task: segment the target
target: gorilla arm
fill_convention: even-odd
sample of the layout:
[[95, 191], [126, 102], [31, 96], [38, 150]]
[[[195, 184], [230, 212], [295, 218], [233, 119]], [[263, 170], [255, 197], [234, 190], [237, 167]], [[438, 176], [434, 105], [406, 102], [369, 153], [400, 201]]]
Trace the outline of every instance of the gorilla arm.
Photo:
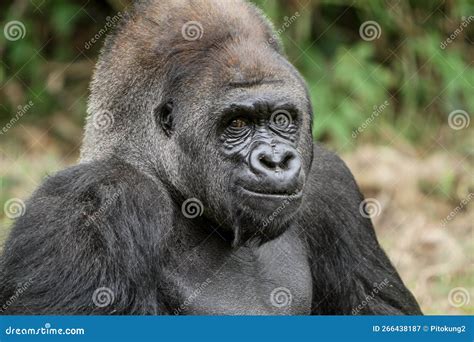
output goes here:
[[414, 314], [421, 314], [418, 304], [405, 286], [377, 241], [370, 219], [363, 217], [359, 211], [359, 206], [363, 199], [350, 171], [336, 155], [315, 144], [312, 169], [307, 181], [302, 210], [298, 224], [304, 231], [308, 241], [313, 282], [313, 293], [312, 314], [369, 314], [373, 315]]
[[[166, 208], [171, 208], [159, 185], [129, 165], [117, 160], [107, 160], [72, 167], [47, 179], [27, 203], [25, 215], [18, 219], [6, 244], [1, 265], [0, 303], [7, 303], [0, 312], [7, 314], [158, 314], [167, 312], [160, 291], [160, 283], [163, 276], [159, 262], [160, 247], [157, 241], [163, 242], [164, 227], [171, 227], [171, 223], [166, 221]], [[20, 294], [14, 295], [19, 287], [25, 290]]]

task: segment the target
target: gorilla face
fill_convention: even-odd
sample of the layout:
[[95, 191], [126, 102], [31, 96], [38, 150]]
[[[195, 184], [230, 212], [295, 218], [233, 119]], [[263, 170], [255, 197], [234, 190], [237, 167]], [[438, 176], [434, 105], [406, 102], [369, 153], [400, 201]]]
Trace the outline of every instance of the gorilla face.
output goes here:
[[[232, 103], [224, 111], [218, 134], [220, 143], [218, 149], [223, 159], [231, 160], [232, 168], [229, 174], [229, 194], [233, 195], [232, 202], [243, 221], [236, 225], [244, 235], [244, 240], [250, 238], [252, 234], [264, 241], [273, 238], [281, 233], [286, 221], [300, 205], [305, 178], [305, 172], [302, 168], [302, 157], [297, 149], [297, 140], [299, 132], [300, 118], [301, 113], [293, 103], [286, 102], [278, 103], [271, 99], [249, 98], [245, 100]], [[247, 228], [256, 222], [257, 226], [250, 229]], [[235, 239], [240, 239], [236, 233]]]
[[[180, 192], [184, 198], [197, 197], [203, 204], [207, 217], [212, 219], [223, 235], [228, 236], [235, 246], [254, 240], [258, 243], [264, 243], [282, 234], [288, 226], [288, 222], [298, 210], [302, 199], [305, 181], [312, 160], [311, 109], [304, 88], [289, 68], [278, 72], [284, 76], [276, 82], [263, 80], [249, 88], [232, 83], [232, 87], [210, 81], [201, 83], [201, 87], [189, 87], [184, 96], [174, 101], [175, 109], [171, 120], [168, 116], [162, 120], [162, 126], [169, 133], [179, 157], [174, 159], [179, 161], [178, 179], [186, 179]], [[202, 98], [210, 98], [214, 101], [204, 104]], [[193, 96], [189, 89], [200, 89]], [[199, 79], [207, 79], [203, 74]], [[214, 69], [210, 74], [216, 74]]]
[[237, 103], [232, 103], [225, 111], [221, 125], [220, 140], [222, 144], [219, 149], [223, 155], [234, 160], [235, 166], [232, 179], [233, 189], [238, 194], [254, 209], [272, 209], [274, 203], [291, 195], [300, 197], [304, 180], [304, 173], [301, 169], [301, 158], [295, 144], [298, 131], [297, 117], [299, 111], [291, 104], [286, 103], [279, 105], [265, 100], [249, 99], [248, 101]]

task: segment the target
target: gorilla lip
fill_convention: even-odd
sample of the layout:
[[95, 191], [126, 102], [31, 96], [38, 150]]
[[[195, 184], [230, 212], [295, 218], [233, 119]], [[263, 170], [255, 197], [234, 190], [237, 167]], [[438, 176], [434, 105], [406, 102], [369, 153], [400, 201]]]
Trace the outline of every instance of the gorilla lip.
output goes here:
[[296, 199], [301, 197], [303, 192], [302, 190], [299, 190], [289, 193], [286, 192], [276, 193], [256, 192], [251, 190], [249, 190], [243, 187], [240, 187], [243, 192], [256, 197], [266, 198], [277, 199], [281, 199], [294, 198]]

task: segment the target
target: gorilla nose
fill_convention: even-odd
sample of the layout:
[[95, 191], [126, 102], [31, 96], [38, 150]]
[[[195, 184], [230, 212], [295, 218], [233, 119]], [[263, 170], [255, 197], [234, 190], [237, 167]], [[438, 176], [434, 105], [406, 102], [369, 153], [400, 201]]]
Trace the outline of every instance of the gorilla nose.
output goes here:
[[261, 144], [254, 148], [250, 155], [250, 167], [254, 174], [263, 178], [263, 182], [267, 184], [271, 189], [280, 190], [284, 192], [291, 192], [296, 190], [298, 179], [301, 169], [301, 161], [298, 154], [295, 149], [285, 144], [268, 144]]

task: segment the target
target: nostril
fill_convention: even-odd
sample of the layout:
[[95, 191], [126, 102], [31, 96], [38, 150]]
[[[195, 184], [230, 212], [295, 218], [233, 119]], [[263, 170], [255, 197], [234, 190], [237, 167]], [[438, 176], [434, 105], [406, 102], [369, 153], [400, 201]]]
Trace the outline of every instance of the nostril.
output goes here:
[[276, 164], [270, 157], [265, 154], [261, 154], [258, 159], [260, 163], [268, 169], [272, 170], [276, 168]]
[[261, 144], [254, 148], [250, 153], [248, 162], [250, 170], [256, 175], [271, 178], [280, 182], [287, 178], [292, 179], [298, 175], [301, 167], [300, 159], [296, 151], [292, 148], [283, 144], [278, 144], [274, 148], [269, 144]]
[[295, 157], [293, 153], [289, 152], [290, 153], [285, 154], [279, 164], [279, 167], [283, 169], [288, 169], [290, 163]]

